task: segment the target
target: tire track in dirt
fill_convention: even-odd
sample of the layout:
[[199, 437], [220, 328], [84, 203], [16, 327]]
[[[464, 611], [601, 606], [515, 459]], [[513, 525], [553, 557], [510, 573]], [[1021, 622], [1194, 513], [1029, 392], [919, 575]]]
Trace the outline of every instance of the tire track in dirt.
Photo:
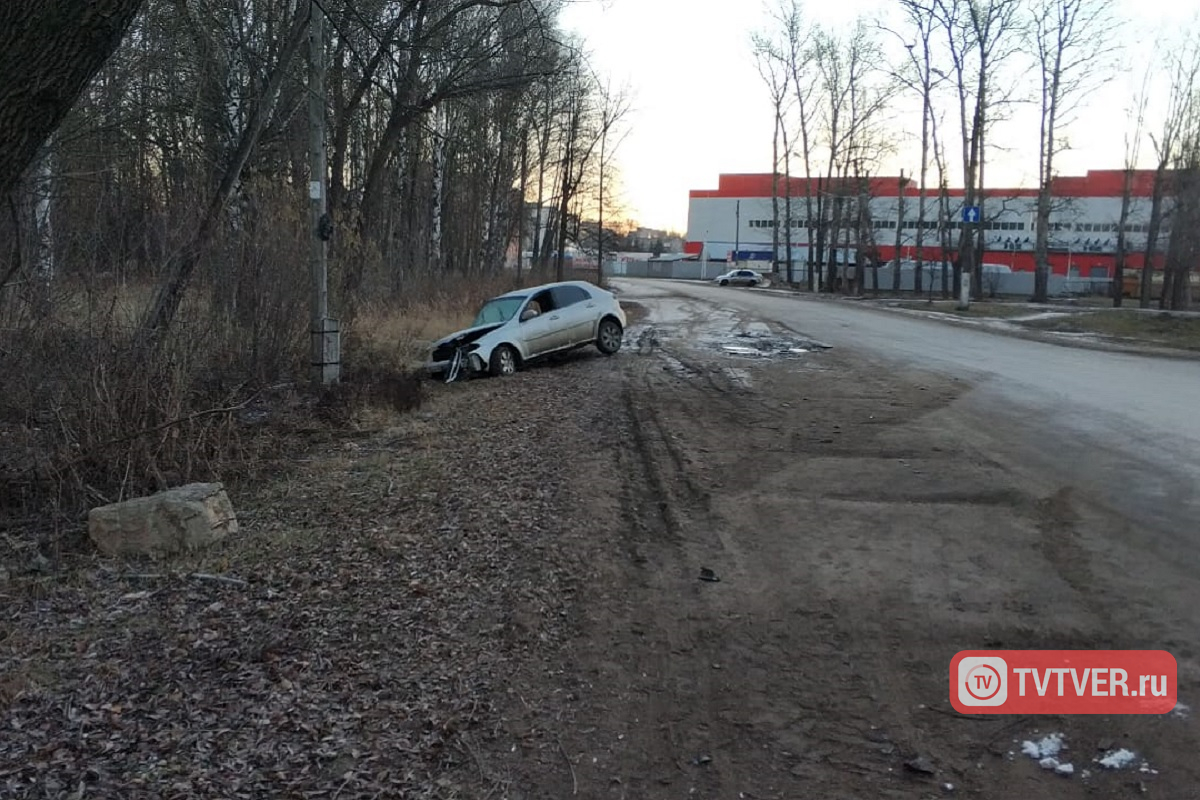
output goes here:
[[[1105, 726], [1092, 722], [967, 719], [949, 711], [946, 666], [957, 649], [1087, 646], [1110, 618], [1097, 613], [1086, 583], [1100, 579], [1085, 526], [1101, 518], [1087, 510], [1076, 518], [1038, 499], [1046, 486], [1015, 475], [978, 434], [979, 420], [954, 407], [966, 383], [892, 371], [843, 351], [813, 356], [814, 365], [737, 361], [686, 346], [696, 330], [661, 328], [623, 362], [619, 404], [631, 431], [619, 456], [623, 537], [646, 558], [617, 570], [609, 603], [621, 613], [603, 618], [593, 645], [609, 664], [596, 728], [612, 736], [591, 746], [608, 754], [608, 782], [590, 782], [581, 795], [623, 797], [940, 797], [939, 781], [950, 781], [960, 796], [1031, 798], [1117, 796], [1120, 785], [1071, 783], [1007, 756], [1011, 737], [1028, 736], [1037, 725], [1058, 725], [1084, 748]], [[935, 777], [906, 772], [903, 762], [919, 753], [934, 765]], [[713, 567], [723, 580], [713, 585], [696, 580], [699, 566]], [[748, 385], [730, 380], [727, 364], [745, 364]], [[1128, 621], [1120, 620], [1113, 640], [1128, 641]], [[1062, 574], [1090, 563], [1075, 585]]]

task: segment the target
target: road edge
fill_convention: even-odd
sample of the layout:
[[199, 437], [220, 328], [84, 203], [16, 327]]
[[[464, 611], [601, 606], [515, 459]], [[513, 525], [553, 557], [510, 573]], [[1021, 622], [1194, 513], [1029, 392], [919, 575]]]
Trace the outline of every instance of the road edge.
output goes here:
[[[950, 314], [884, 305], [870, 298], [852, 298], [840, 296], [826, 296], [787, 289], [767, 287], [755, 288], [746, 287], [743, 291], [775, 294], [805, 301], [846, 304], [876, 312], [902, 315], [1008, 337], [1079, 349], [1188, 361], [1200, 361], [1200, 352], [1148, 345], [1136, 345], [1101, 339], [1078, 339], [1069, 336], [1014, 327], [1000, 318], [986, 318], [966, 319]], [[687, 281], [687, 283], [704, 283], [699, 281]]]

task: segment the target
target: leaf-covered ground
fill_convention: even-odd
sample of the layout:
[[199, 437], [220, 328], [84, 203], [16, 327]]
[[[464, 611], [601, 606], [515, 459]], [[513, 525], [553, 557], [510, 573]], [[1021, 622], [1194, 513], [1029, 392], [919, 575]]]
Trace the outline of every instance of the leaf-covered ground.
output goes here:
[[13, 798], [156, 797], [479, 797], [509, 788], [513, 777], [480, 757], [480, 747], [541, 748], [553, 759], [561, 745], [537, 738], [536, 725], [514, 732], [501, 710], [518, 702], [536, 716], [537, 696], [520, 697], [521, 678], [545, 668], [570, 632], [571, 609], [587, 566], [590, 519], [579, 493], [580, 476], [604, 435], [615, 363], [590, 354], [562, 367], [529, 371], [509, 380], [434, 387], [424, 409], [302, 453], [271, 482], [232, 497], [243, 524], [237, 536], [195, 559], [162, 563], [119, 563], [87, 554], [66, 557], [42, 574], [14, 575], [0, 588], [0, 795]]

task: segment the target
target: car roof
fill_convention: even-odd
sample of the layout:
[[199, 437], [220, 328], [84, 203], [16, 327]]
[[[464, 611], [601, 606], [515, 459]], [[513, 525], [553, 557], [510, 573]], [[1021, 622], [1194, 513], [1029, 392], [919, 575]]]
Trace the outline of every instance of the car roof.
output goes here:
[[494, 299], [513, 297], [522, 297], [548, 289], [556, 287], [573, 286], [585, 289], [590, 292], [601, 288], [586, 281], [563, 281], [543, 284], [515, 290], [509, 292], [498, 296]]

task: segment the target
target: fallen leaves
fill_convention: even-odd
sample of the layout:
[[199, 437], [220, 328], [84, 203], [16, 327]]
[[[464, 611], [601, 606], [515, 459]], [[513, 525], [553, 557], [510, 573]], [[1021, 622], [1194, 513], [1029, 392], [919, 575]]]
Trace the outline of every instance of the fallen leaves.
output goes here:
[[[561, 388], [562, 375], [542, 372], [448, 389], [435, 403], [436, 414], [399, 422], [433, 430], [416, 438], [387, 430], [351, 449], [336, 441], [239, 503], [254, 521], [219, 551], [180, 572], [139, 576], [80, 557], [63, 568], [46, 591], [19, 597], [5, 609], [0, 634], [0, 674], [27, 674], [0, 718], [0, 794], [6, 798], [395, 797], [463, 797], [469, 781], [504, 781], [484, 765], [487, 747], [510, 751], [498, 710], [513, 674], [565, 637], [579, 569], [563, 535], [570, 522], [564, 465], [570, 465], [577, 432], [547, 430], [538, 422], [581, 400], [581, 391]], [[471, 746], [460, 741], [466, 731], [478, 731]]]

